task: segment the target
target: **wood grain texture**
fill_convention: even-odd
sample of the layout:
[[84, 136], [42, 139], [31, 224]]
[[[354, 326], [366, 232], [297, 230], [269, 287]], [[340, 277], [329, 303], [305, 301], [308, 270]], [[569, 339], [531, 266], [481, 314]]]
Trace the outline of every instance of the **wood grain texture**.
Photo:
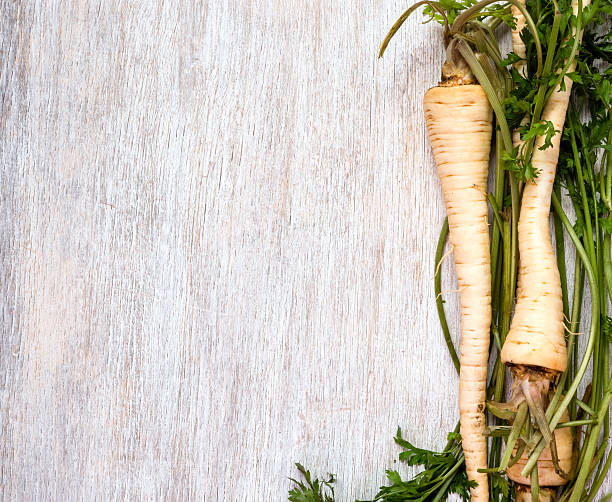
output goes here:
[[[390, 437], [400, 424], [408, 438], [428, 447], [439, 447], [457, 419], [457, 379], [438, 328], [432, 284], [434, 246], [444, 210], [425, 132], [421, 102], [424, 91], [436, 83], [442, 58], [437, 27], [410, 19], [382, 61], [376, 59], [377, 43], [406, 4], [398, 0], [154, 2], [144, 1], [6, 1], [0, 2], [0, 214], [1, 349], [0, 354], [0, 499], [5, 500], [168, 500], [251, 501], [284, 500], [295, 460], [320, 472], [337, 471], [339, 500], [372, 497], [397, 456]], [[449, 293], [448, 313], [455, 333], [457, 326], [456, 297]], [[445, 264], [445, 290], [455, 289], [450, 261]]]

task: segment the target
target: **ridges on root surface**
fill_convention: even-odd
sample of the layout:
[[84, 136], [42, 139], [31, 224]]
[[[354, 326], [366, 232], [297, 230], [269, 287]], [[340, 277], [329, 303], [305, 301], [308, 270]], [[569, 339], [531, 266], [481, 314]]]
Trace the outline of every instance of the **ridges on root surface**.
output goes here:
[[424, 105], [427, 126], [446, 204], [449, 226], [449, 238], [453, 248], [460, 296], [461, 318], [461, 333], [460, 356], [461, 361], [459, 401], [462, 439], [468, 477], [479, 484], [471, 490], [472, 502], [488, 502], [488, 475], [476, 472], [487, 465], [484, 410], [491, 315], [491, 279], [490, 270], [488, 212], [486, 197], [486, 186], [492, 129], [492, 112], [484, 91], [477, 85], [458, 86], [431, 89], [425, 94]]

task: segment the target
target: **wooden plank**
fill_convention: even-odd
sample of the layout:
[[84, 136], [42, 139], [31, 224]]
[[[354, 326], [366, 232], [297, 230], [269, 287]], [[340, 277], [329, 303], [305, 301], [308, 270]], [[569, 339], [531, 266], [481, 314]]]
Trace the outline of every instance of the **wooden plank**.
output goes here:
[[[438, 329], [432, 289], [433, 251], [444, 211], [423, 124], [421, 101], [425, 89], [436, 82], [442, 58], [437, 27], [410, 19], [382, 62], [376, 58], [378, 42], [405, 4], [399, 1], [255, 2], [52, 1], [44, 2], [3, 2], [0, 8], [1, 89], [0, 190], [1, 325], [0, 382], [0, 486], [3, 500], [284, 500], [295, 461], [338, 473], [339, 501], [372, 496], [398, 453], [390, 440], [398, 423], [415, 443], [438, 448], [456, 420], [456, 377]], [[449, 293], [448, 311], [454, 329], [457, 324], [456, 302]], [[443, 287], [454, 290], [452, 278]]]

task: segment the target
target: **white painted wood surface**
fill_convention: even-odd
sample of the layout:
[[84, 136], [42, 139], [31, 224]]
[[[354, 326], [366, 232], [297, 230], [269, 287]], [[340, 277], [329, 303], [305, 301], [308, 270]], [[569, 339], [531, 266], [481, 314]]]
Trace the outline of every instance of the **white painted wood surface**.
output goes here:
[[[407, 3], [398, 0], [154, 2], [144, 1], [5, 1], [0, 4], [1, 105], [0, 124], [0, 281], [2, 331], [0, 361], [0, 482], [1, 500], [206, 500], [210, 501], [285, 500], [295, 460], [320, 473], [337, 472], [339, 501], [372, 497], [398, 454], [391, 438], [398, 424], [415, 443], [439, 448], [457, 418], [457, 380], [438, 328], [432, 284], [434, 247], [444, 211], [425, 132], [421, 102], [424, 91], [436, 83], [442, 58], [437, 27], [412, 18], [398, 35], [384, 60], [376, 60], [378, 42]], [[456, 300], [449, 294], [448, 310], [453, 329], [457, 326]], [[444, 289], [453, 289], [453, 279], [445, 279]]]

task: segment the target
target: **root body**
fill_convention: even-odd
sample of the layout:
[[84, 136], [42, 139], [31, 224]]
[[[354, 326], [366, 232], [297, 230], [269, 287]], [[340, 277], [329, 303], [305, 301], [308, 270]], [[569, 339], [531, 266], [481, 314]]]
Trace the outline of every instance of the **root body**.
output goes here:
[[468, 477], [479, 484], [471, 492], [473, 502], [488, 502], [488, 476], [476, 471], [487, 466], [487, 448], [485, 435], [485, 393], [491, 317], [491, 282], [488, 216], [486, 189], [492, 128], [492, 111], [484, 92], [479, 85], [460, 85], [452, 87], [436, 87], [425, 93], [424, 104], [427, 126], [446, 204], [450, 233], [449, 238], [453, 247], [458, 284], [460, 292], [461, 327], [460, 359], [461, 363], [459, 401], [462, 441]]

